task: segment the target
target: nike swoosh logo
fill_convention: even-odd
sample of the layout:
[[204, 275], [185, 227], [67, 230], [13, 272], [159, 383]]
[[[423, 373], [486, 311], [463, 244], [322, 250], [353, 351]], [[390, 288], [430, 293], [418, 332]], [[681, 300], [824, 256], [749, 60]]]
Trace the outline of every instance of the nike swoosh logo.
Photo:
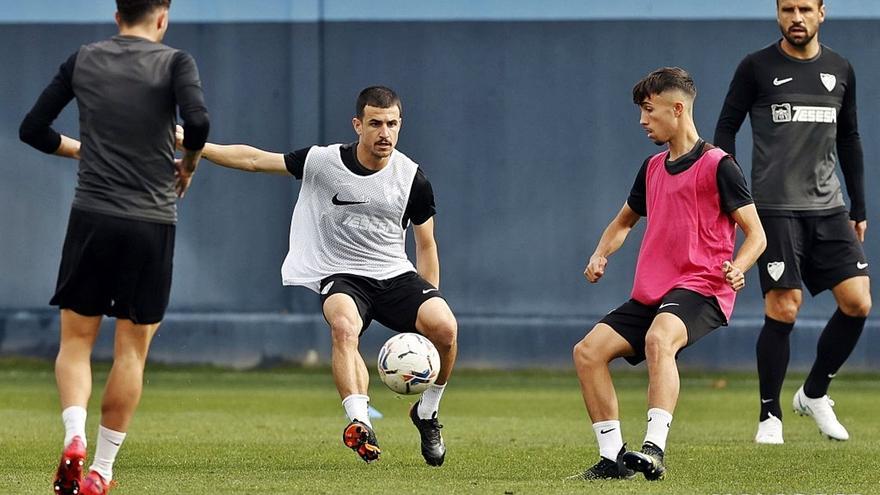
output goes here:
[[422, 290], [422, 294], [426, 294], [430, 292], [437, 291], [440, 289], [433, 288], [431, 289], [426, 289]]
[[664, 307], [673, 306], [678, 306], [681, 304], [677, 303], [665, 303], [661, 305], [660, 305], [658, 309], [663, 309]]
[[832, 379], [836, 377], [836, 373], [832, 373], [827, 375], [829, 379]]
[[600, 434], [606, 434], [612, 431], [616, 430], [616, 428], [609, 428], [611, 429], [604, 430], [600, 430]]
[[113, 441], [108, 439], [108, 442], [118, 447], [121, 446], [121, 442], [119, 443], [113, 442]]
[[773, 401], [775, 399], [761, 399], [761, 403], [764, 404], [768, 403]]
[[787, 83], [793, 80], [793, 79], [794, 78], [791, 77], [783, 79], [774, 78], [773, 83], [774, 86], [779, 86]]
[[347, 205], [365, 204], [369, 202], [367, 201], [350, 201], [340, 200], [338, 197], [338, 192], [331, 200], [334, 205], [344, 206]]
[[869, 263], [865, 263], [857, 262], [857, 268], [859, 269], [863, 269], [867, 268], [868, 264]]

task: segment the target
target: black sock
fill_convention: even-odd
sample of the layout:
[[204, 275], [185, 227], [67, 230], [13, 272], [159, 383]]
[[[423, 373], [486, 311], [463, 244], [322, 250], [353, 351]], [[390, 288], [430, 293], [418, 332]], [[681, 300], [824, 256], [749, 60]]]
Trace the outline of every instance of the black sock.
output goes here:
[[767, 419], [769, 414], [781, 419], [782, 413], [780, 402], [780, 395], [790, 356], [790, 335], [795, 323], [784, 323], [765, 316], [765, 322], [756, 344], [757, 367], [758, 371], [760, 396], [761, 402], [760, 421]]
[[816, 360], [804, 384], [804, 394], [809, 398], [820, 398], [827, 394], [831, 380], [850, 355], [856, 345], [866, 322], [866, 317], [855, 317], [847, 316], [838, 309], [828, 322], [818, 340]]

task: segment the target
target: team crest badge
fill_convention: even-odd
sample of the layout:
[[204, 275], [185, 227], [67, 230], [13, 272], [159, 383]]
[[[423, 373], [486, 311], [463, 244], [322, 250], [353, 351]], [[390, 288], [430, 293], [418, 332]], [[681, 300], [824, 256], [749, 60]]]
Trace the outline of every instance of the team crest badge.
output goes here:
[[778, 281], [784, 272], [785, 266], [785, 262], [769, 262], [767, 265], [767, 271], [770, 276], [774, 281]]
[[820, 73], [820, 79], [825, 88], [830, 92], [835, 88], [836, 84], [836, 76], [832, 74], [824, 73]]

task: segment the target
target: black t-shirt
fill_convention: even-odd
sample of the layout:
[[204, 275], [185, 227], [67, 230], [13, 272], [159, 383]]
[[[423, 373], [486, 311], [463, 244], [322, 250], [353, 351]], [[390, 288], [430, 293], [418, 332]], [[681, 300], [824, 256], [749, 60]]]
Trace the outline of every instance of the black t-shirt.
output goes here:
[[[716, 177], [720, 198], [720, 207], [726, 214], [753, 203], [743, 172], [738, 165], [729, 155], [719, 162]], [[631, 209], [641, 216], [648, 216], [646, 201], [646, 174], [650, 157], [643, 162], [637, 175], [629, 195], [627, 202]], [[687, 171], [707, 150], [714, 148], [700, 139], [691, 151], [674, 161], [669, 161], [667, 156], [665, 163], [666, 171], [673, 175]]]
[[839, 161], [851, 202], [851, 219], [859, 221], [866, 219], [863, 152], [857, 124], [856, 79], [852, 66], [845, 58], [823, 45], [815, 58], [807, 60], [795, 59], [787, 55], [778, 42], [746, 56], [737, 67], [716, 126], [714, 144], [736, 157], [735, 137], [746, 116], [750, 116], [753, 140], [751, 182], [754, 199], [761, 215], [810, 216], [834, 214], [845, 209], [840, 182], [834, 171]]
[[[431, 184], [420, 168], [417, 168], [402, 222], [402, 226], [406, 228], [411, 220], [414, 225], [420, 225], [424, 223], [436, 214], [435, 200]], [[340, 156], [343, 163], [348, 170], [357, 175], [368, 176], [377, 172], [377, 170], [371, 170], [363, 166], [356, 157], [356, 143], [340, 145]], [[302, 179], [306, 159], [311, 147], [293, 151], [284, 155], [285, 164], [289, 172], [297, 179]]]

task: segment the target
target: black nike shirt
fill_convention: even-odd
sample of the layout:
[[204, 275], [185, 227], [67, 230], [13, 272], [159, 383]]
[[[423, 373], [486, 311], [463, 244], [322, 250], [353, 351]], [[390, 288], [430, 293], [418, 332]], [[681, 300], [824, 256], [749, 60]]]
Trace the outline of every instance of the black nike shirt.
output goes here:
[[[721, 209], [726, 213], [730, 213], [742, 207], [753, 203], [744, 175], [738, 164], [728, 156], [720, 160], [716, 174], [716, 180], [719, 192]], [[634, 212], [643, 217], [648, 216], [646, 201], [646, 176], [649, 157], [643, 163], [636, 177], [628, 198], [627, 203]], [[700, 139], [691, 151], [674, 161], [666, 160], [665, 165], [666, 171], [674, 176], [687, 170], [707, 151], [713, 146]]]
[[853, 68], [845, 58], [823, 44], [816, 58], [805, 60], [796, 59], [786, 54], [778, 42], [746, 56], [736, 69], [716, 126], [714, 143], [736, 157], [735, 136], [746, 116], [750, 116], [753, 139], [752, 160], [752, 190], [756, 205], [762, 215], [801, 216], [829, 215], [846, 209], [841, 186], [835, 171], [838, 159], [851, 203], [850, 217], [858, 221], [866, 219], [863, 152], [857, 125], [856, 80]]
[[[432, 186], [420, 167], [419, 167], [414, 178], [405, 212], [402, 221], [402, 225], [405, 229], [410, 221], [417, 226], [424, 223], [436, 214], [436, 208]], [[378, 172], [364, 167], [357, 158], [356, 153], [357, 142], [340, 146], [340, 158], [347, 169], [356, 175], [368, 176]], [[284, 155], [285, 165], [289, 172], [298, 180], [302, 179], [306, 159], [311, 147], [288, 152]]]

